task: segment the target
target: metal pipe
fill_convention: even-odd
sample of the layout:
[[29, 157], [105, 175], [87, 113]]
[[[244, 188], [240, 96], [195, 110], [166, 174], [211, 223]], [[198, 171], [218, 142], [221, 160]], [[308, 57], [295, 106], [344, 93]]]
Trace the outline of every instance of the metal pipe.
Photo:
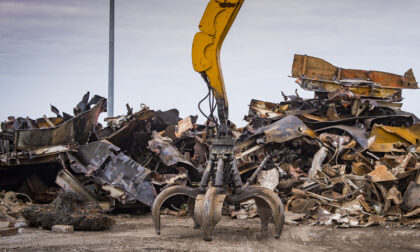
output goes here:
[[109, 62], [108, 83], [108, 96], [107, 105], [108, 117], [113, 117], [114, 115], [114, 0], [110, 0], [110, 13], [109, 34]]
[[245, 188], [249, 186], [251, 182], [252, 183], [255, 179], [256, 177], [259, 173], [265, 166], [268, 161], [271, 157], [270, 155], [267, 155], [256, 170], [254, 172], [252, 175], [247, 181], [244, 187]]

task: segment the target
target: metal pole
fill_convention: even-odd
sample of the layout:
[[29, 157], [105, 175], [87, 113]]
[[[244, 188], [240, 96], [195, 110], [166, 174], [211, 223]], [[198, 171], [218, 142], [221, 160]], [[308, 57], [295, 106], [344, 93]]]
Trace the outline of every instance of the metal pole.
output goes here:
[[108, 84], [108, 98], [107, 105], [108, 117], [113, 117], [114, 115], [114, 0], [110, 0], [110, 13], [109, 34], [109, 63]]

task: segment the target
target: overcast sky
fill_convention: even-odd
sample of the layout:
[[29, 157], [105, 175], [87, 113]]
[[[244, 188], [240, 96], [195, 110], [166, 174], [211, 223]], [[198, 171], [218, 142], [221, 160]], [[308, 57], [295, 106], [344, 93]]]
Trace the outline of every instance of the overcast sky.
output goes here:
[[[246, 0], [222, 47], [221, 60], [229, 102], [231, 120], [243, 126], [242, 118], [247, 112], [251, 98], [274, 102], [282, 101], [281, 91], [291, 95], [298, 86], [289, 77], [294, 54], [305, 54], [322, 58], [337, 66], [348, 68], [370, 69], [402, 74], [411, 67], [420, 79], [420, 1], [354, 0], [350, 1]], [[49, 110], [50, 103], [69, 114], [86, 91], [103, 96], [107, 96], [109, 0], [55, 0], [0, 0], [0, 121], [6, 120], [8, 115], [38, 117], [52, 114]], [[141, 102], [154, 109], [178, 108], [182, 117], [198, 114], [197, 103], [208, 91], [198, 72], [194, 72], [191, 61], [191, 44], [208, 0], [116, 0], [115, 12], [115, 114], [126, 113], [125, 102], [138, 109]], [[420, 90], [404, 90], [404, 109], [420, 116], [419, 96]], [[308, 98], [314, 94], [298, 89], [299, 93]]]

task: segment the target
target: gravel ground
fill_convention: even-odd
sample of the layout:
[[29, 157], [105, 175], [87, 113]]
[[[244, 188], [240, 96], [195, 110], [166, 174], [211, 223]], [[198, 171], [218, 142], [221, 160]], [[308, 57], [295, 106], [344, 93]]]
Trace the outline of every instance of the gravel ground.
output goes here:
[[137, 216], [120, 215], [114, 216], [116, 223], [110, 230], [98, 232], [76, 232], [69, 234], [61, 234], [35, 228], [25, 228], [19, 235], [0, 237], [0, 251], [109, 251], [113, 252], [122, 251], [290, 251], [382, 251], [420, 251], [420, 233], [418, 229], [406, 227], [376, 227], [339, 229], [327, 226], [311, 226], [303, 225], [297, 226], [285, 225], [282, 235], [280, 239], [273, 239], [271, 232], [262, 238], [259, 234], [259, 219], [241, 220], [234, 220], [224, 217], [216, 227], [213, 242], [206, 242], [201, 239], [200, 231], [192, 228], [193, 224], [191, 218], [168, 216], [162, 216], [162, 235], [156, 235], [150, 215]]

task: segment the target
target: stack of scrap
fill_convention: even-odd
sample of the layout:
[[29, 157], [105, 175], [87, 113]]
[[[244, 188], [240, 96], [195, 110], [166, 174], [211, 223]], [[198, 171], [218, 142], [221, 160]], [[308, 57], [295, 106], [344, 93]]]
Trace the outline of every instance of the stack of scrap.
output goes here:
[[[98, 123], [99, 114], [106, 111], [106, 99], [97, 95], [90, 99], [88, 92], [74, 109], [74, 116], [62, 112], [52, 105], [50, 110], [57, 115], [49, 118], [45, 116], [39, 119], [9, 117], [9, 120], [1, 124], [0, 141], [0, 190], [19, 192], [29, 196], [35, 203], [55, 203], [60, 190], [73, 193], [88, 201], [97, 202], [104, 210], [111, 210], [116, 207], [127, 205], [147, 208], [151, 207], [158, 192], [168, 186], [177, 184], [184, 185], [192, 185], [200, 181], [202, 167], [206, 159], [208, 147], [202, 140], [204, 127], [196, 124], [197, 116], [191, 116], [181, 119], [178, 110], [154, 111], [143, 105], [137, 113], [127, 105], [127, 115], [104, 119], [108, 125], [104, 127]], [[41, 225], [48, 228], [52, 225]], [[30, 217], [36, 220], [36, 215]]]
[[100, 113], [104, 111], [106, 107], [106, 99], [99, 96], [94, 96], [90, 101], [88, 92], [74, 110], [74, 117], [64, 112], [61, 114], [57, 107], [51, 106], [51, 110], [56, 114], [56, 117], [44, 117], [34, 120], [28, 118], [21, 118], [9, 117], [9, 120], [1, 124], [0, 141], [0, 190], [9, 190], [24, 193], [29, 196], [35, 201], [40, 202], [49, 202], [54, 199], [57, 188], [55, 181], [58, 171], [62, 169], [62, 162], [63, 158], [67, 152], [76, 152], [79, 145], [86, 144], [96, 138], [94, 133], [101, 126], [96, 123]]
[[419, 120], [415, 115], [401, 110], [402, 89], [418, 89], [417, 83], [411, 69], [403, 75], [399, 75], [382, 72], [339, 68], [321, 59], [304, 55], [295, 55], [291, 74], [301, 88], [315, 92], [314, 99], [303, 99], [297, 94], [288, 96], [283, 94], [284, 102], [274, 103], [252, 100], [248, 115], [244, 118], [249, 122], [236, 142], [236, 154], [241, 174], [246, 177], [269, 153], [272, 158], [266, 169], [275, 169], [280, 179], [275, 189], [286, 204], [286, 212], [296, 220], [306, 223], [333, 224], [344, 227], [383, 224], [390, 220], [403, 224], [420, 223], [420, 180], [419, 176], [420, 128]]
[[[238, 130], [232, 122], [231, 130], [235, 138], [235, 156], [243, 180], [247, 179], [266, 157], [271, 156], [264, 169], [258, 174], [257, 183], [278, 193], [284, 202], [290, 221], [317, 224], [333, 224], [344, 227], [383, 224], [389, 221], [405, 224], [420, 223], [420, 159], [420, 122], [415, 115], [401, 110], [402, 90], [419, 88], [411, 68], [403, 75], [382, 72], [339, 68], [321, 59], [304, 55], [295, 55], [291, 74], [299, 86], [315, 93], [313, 99], [304, 99], [298, 95], [283, 95], [284, 102], [274, 103], [252, 100], [246, 118], [247, 126]], [[209, 146], [206, 141], [207, 131], [213, 129], [196, 123], [196, 115], [180, 119], [178, 110], [155, 111], [142, 104], [137, 112], [127, 104], [127, 115], [105, 118], [106, 127], [98, 123], [99, 114], [106, 111], [106, 99], [97, 95], [90, 99], [88, 92], [73, 110], [73, 115], [62, 113], [52, 105], [51, 110], [56, 116], [36, 119], [11, 117], [0, 126], [0, 190], [13, 191], [27, 196], [35, 203], [51, 203], [46, 206], [33, 205], [26, 213], [31, 222], [49, 228], [54, 225], [75, 223], [60, 223], [67, 211], [54, 212], [58, 203], [57, 195], [64, 191], [78, 196], [65, 198], [86, 201], [107, 211], [120, 207], [133, 206], [149, 209], [160, 191], [168, 186], [177, 185], [198, 186], [208, 157]], [[240, 209], [231, 209], [232, 216], [244, 218], [257, 215], [254, 201], [244, 202]], [[173, 209], [184, 208], [184, 199], [178, 198], [168, 203]], [[54, 223], [42, 223], [51, 216], [59, 216]], [[73, 208], [83, 205], [77, 200]]]

